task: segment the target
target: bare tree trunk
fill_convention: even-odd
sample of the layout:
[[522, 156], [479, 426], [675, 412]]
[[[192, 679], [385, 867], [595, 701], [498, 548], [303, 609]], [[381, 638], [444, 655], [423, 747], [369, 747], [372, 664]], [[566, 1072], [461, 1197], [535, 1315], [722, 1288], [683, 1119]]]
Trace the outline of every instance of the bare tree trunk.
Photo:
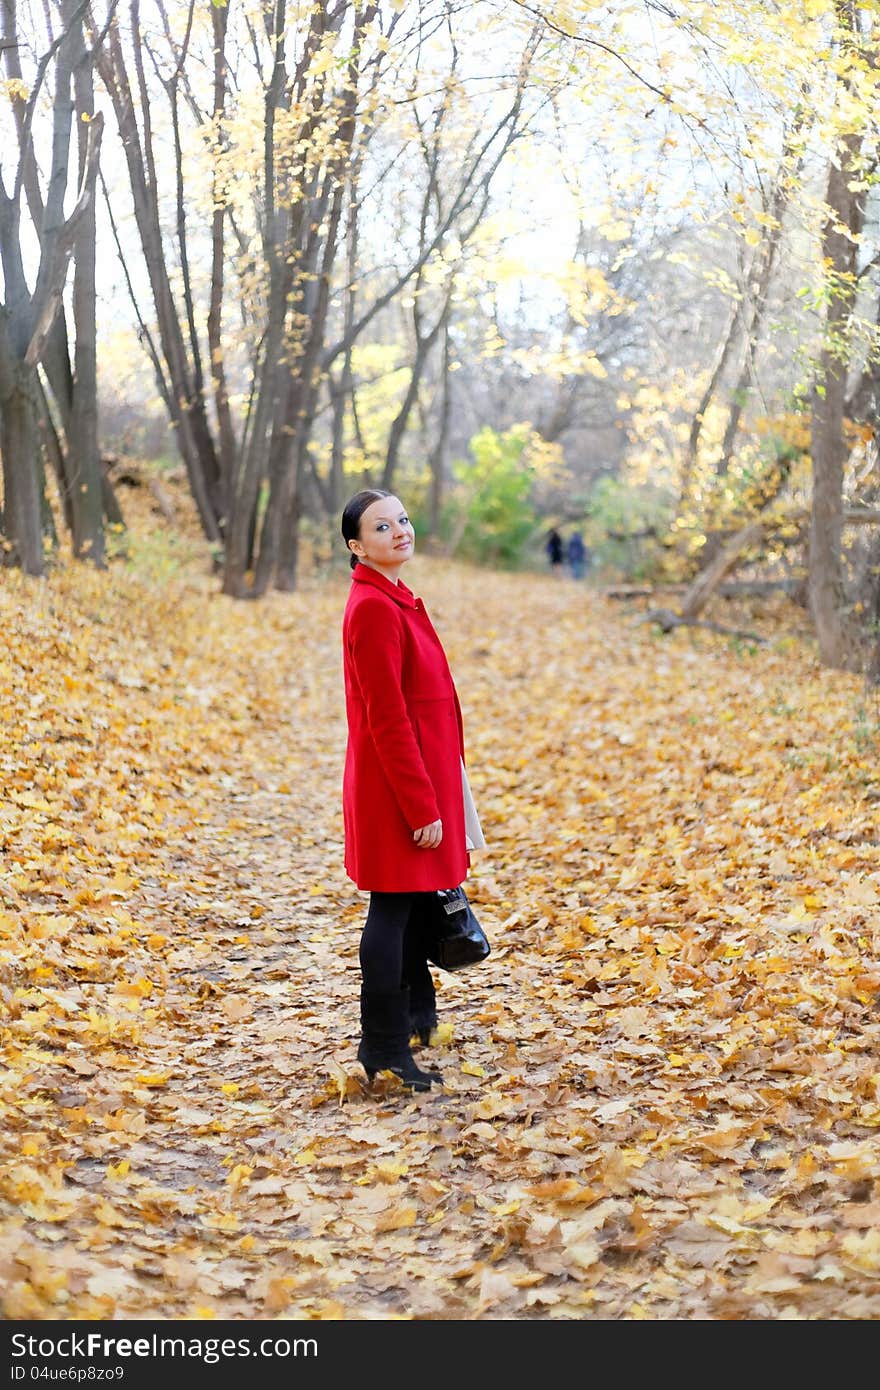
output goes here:
[[722, 548], [711, 563], [696, 578], [686, 593], [681, 606], [681, 619], [686, 622], [694, 620], [703, 609], [713, 593], [736, 566], [744, 552], [760, 540], [764, 529], [760, 522], [752, 522], [728, 541]]
[[[49, 42], [29, 91], [26, 108], [17, 123], [20, 144], [18, 166], [13, 192], [8, 195], [0, 178], [0, 249], [6, 302], [0, 323], [0, 440], [2, 444], [5, 494], [4, 529], [25, 572], [36, 575], [44, 573], [43, 530], [52, 521], [45, 492], [39, 418], [42, 403], [37, 369], [56, 331], [71, 254], [93, 203], [103, 123], [100, 114], [90, 121], [80, 165], [80, 182], [74, 209], [65, 217], [73, 104], [71, 89], [73, 59], [81, 49], [80, 25], [85, 4], [64, 3], [61, 32]], [[55, 84], [52, 102], [52, 140], [45, 200], [41, 195], [31, 143], [32, 116], [51, 59], [55, 62]], [[38, 216], [40, 255], [34, 290], [29, 289], [24, 270], [21, 241], [21, 189], [27, 190], [29, 210]], [[20, 72], [16, 0], [2, 0], [3, 48], [8, 72]]]
[[795, 114], [768, 208], [768, 229], [752, 260], [746, 280], [744, 299], [733, 306], [725, 332], [720, 342], [708, 381], [692, 419], [682, 472], [678, 511], [685, 505], [693, 476], [706, 413], [716, 394], [728, 364], [736, 349], [743, 329], [745, 339], [737, 381], [732, 393], [720, 457], [715, 469], [716, 477], [723, 477], [728, 472], [747, 392], [752, 379], [754, 358], [781, 239], [782, 223], [790, 197], [791, 179], [788, 169], [794, 143], [801, 132], [806, 118], [805, 104]]
[[431, 211], [436, 204], [438, 215], [442, 217], [442, 199], [437, 183], [437, 173], [441, 146], [440, 137], [447, 108], [444, 102], [438, 109], [430, 137], [420, 126], [422, 151], [427, 174], [420, 215], [419, 234], [419, 252], [420, 260], [412, 297], [412, 315], [415, 349], [409, 380], [403, 401], [390, 427], [381, 486], [385, 490], [392, 490], [402, 441], [412, 409], [418, 398], [420, 381], [432, 346], [440, 332], [443, 324], [443, 314], [438, 316], [433, 328], [427, 332], [423, 332], [423, 295], [425, 263], [421, 260], [430, 239], [428, 230]]
[[843, 141], [838, 160], [830, 165], [825, 198], [829, 210], [823, 234], [823, 258], [835, 281], [826, 312], [825, 340], [811, 402], [813, 482], [809, 546], [808, 583], [809, 604], [823, 665], [853, 670], [860, 663], [857, 630], [846, 608], [842, 561], [843, 475], [848, 451], [844, 433], [846, 395], [848, 323], [855, 296], [856, 244], [862, 223], [862, 206], [857, 192], [850, 188], [860, 142], [854, 135]]
[[73, 515], [72, 490], [69, 483], [67, 459], [53, 419], [49, 401], [38, 375], [37, 381], [38, 403], [38, 423], [42, 452], [49, 459], [56, 481], [65, 525], [72, 536], [74, 523]]
[[678, 514], [682, 512], [688, 503], [706, 413], [714, 398], [727, 365], [737, 343], [742, 312], [742, 302], [737, 302], [731, 310], [724, 334], [718, 346], [708, 381], [692, 418], [679, 487]]
[[[297, 587], [300, 541], [300, 528], [303, 512], [302, 497], [300, 481], [303, 476], [304, 462], [303, 452], [300, 451], [293, 477], [292, 496], [284, 520], [279, 547], [279, 555], [276, 578], [276, 588], [283, 592], [294, 592]], [[303, 451], [307, 446], [303, 440]]]
[[[291, 372], [285, 361], [285, 338], [294, 278], [293, 236], [294, 210], [285, 206], [278, 178], [276, 140], [281, 115], [290, 105], [284, 38], [286, 23], [286, 0], [278, 0], [272, 12], [265, 15], [272, 49], [272, 69], [265, 89], [263, 125], [263, 185], [262, 254], [268, 277], [268, 320], [261, 357], [256, 365], [251, 409], [245, 431], [246, 442], [229, 490], [229, 511], [224, 564], [223, 593], [241, 598], [254, 596], [255, 586], [247, 587], [255, 539], [258, 497], [262, 481], [275, 465], [272, 453], [280, 448]], [[298, 70], [303, 80], [320, 34], [320, 15], [313, 11]]]
[[[219, 466], [205, 410], [204, 395], [197, 390], [167, 265], [159, 212], [158, 181], [153, 144], [150, 100], [138, 42], [134, 43], [134, 57], [143, 130], [138, 125], [136, 104], [115, 19], [109, 32], [107, 45], [98, 52], [97, 67], [113, 105], [127, 163], [135, 216], [155, 308], [161, 350], [169, 384], [167, 400], [177, 440], [205, 536], [210, 541], [221, 542], [222, 491]], [[132, 0], [130, 8], [133, 35], [139, 36], [139, 0]]]
[[[749, 308], [747, 318], [743, 358], [737, 381], [731, 394], [729, 411], [719, 460], [715, 470], [716, 477], [722, 478], [728, 473], [748, 392], [754, 377], [754, 362], [781, 240], [782, 223], [790, 196], [790, 184], [784, 163], [778, 174], [769, 210], [770, 223], [769, 228], [756, 254], [748, 281]], [[795, 134], [801, 129], [802, 119], [795, 122]]]
[[[228, 523], [230, 502], [229, 493], [235, 469], [237, 445], [230, 407], [225, 369], [222, 320], [223, 315], [225, 250], [224, 245], [225, 209], [221, 200], [215, 166], [212, 233], [212, 265], [210, 299], [207, 326], [210, 365], [219, 433], [219, 445], [222, 485], [222, 512], [224, 531]], [[219, 126], [224, 114], [227, 88], [227, 74], [225, 49], [228, 5], [212, 5], [211, 12], [214, 40], [214, 78], [213, 121], [220, 140]]]
[[[98, 437], [96, 288], [96, 232], [95, 199], [93, 195], [78, 224], [74, 249], [73, 307], [75, 349], [68, 442], [68, 459], [72, 485], [73, 547], [75, 556], [88, 559], [99, 568], [106, 565], [102, 476]], [[64, 0], [63, 11], [65, 24], [71, 24], [74, 96], [78, 116], [78, 166], [81, 179], [86, 165], [88, 124], [94, 116], [94, 90], [91, 60], [84, 47], [82, 17], [76, 18], [79, 0]]]
[[4, 533], [12, 547], [13, 559], [27, 575], [41, 576], [45, 569], [42, 527], [40, 473], [37, 463], [39, 443], [36, 425], [35, 374], [3, 343], [0, 352], [3, 362], [0, 366], [0, 451], [2, 455], [4, 491]]
[[330, 470], [326, 489], [321, 489], [329, 514], [336, 515], [340, 510], [344, 485], [344, 458], [346, 433], [345, 429], [347, 400], [346, 383], [350, 386], [350, 379], [346, 382], [346, 358], [338, 380], [333, 378], [332, 373], [328, 373], [327, 385], [330, 399], [331, 417], [331, 447]]
[[339, 381], [335, 386], [330, 381], [333, 424], [330, 477], [329, 482], [329, 510], [335, 517], [343, 507], [344, 475], [345, 426], [347, 402], [351, 401], [353, 415], [355, 410], [352, 359], [353, 342], [350, 335], [356, 317], [358, 232], [358, 165], [352, 171], [349, 189], [349, 211], [347, 233], [347, 284], [345, 292], [343, 316], [344, 332], [348, 344], [344, 352]]
[[[324, 334], [329, 302], [330, 274], [335, 253], [341, 212], [342, 186], [337, 191], [327, 229], [323, 261], [315, 291], [314, 280], [310, 277], [302, 304], [309, 326], [308, 340], [298, 366], [296, 378], [289, 382], [281, 429], [274, 432], [269, 473], [270, 487], [254, 578], [254, 596], [260, 596], [276, 580], [283, 535], [289, 535], [292, 527], [298, 527], [300, 510], [297, 498], [300, 462], [310, 435], [315, 406], [317, 361]], [[289, 572], [284, 581], [289, 588], [292, 582]], [[299, 310], [299, 297], [294, 302], [294, 313]], [[308, 253], [303, 259], [304, 268], [308, 266]]]
[[418, 317], [414, 320], [416, 328], [416, 348], [410, 370], [410, 378], [402, 404], [392, 423], [389, 433], [381, 487], [389, 491], [393, 490], [395, 473], [399, 459], [400, 449], [413, 407], [417, 399], [421, 380], [431, 350], [443, 326], [445, 314], [441, 314], [428, 333], [423, 335]]
[[443, 344], [441, 358], [441, 375], [439, 389], [440, 404], [436, 439], [429, 458], [430, 478], [428, 513], [428, 534], [435, 537], [440, 529], [446, 477], [446, 461], [451, 413], [451, 345], [450, 324], [451, 294], [447, 301], [443, 330]]
[[270, 317], [265, 340], [262, 362], [262, 380], [259, 387], [243, 453], [239, 459], [229, 498], [229, 517], [226, 536], [223, 587], [224, 594], [240, 598], [248, 597], [247, 577], [253, 550], [256, 513], [259, 492], [265, 469], [265, 448], [271, 413], [279, 408], [279, 400], [284, 388], [281, 380], [284, 370], [279, 364], [284, 336], [285, 299], [279, 291], [270, 295]]
[[[283, 410], [276, 415], [269, 453], [269, 493], [254, 571], [253, 596], [259, 597], [275, 582], [290, 588], [295, 582], [288, 563], [281, 574], [282, 542], [290, 555], [294, 553], [301, 509], [298, 493], [300, 467], [311, 432], [317, 396], [321, 352], [325, 339], [332, 271], [338, 247], [347, 166], [355, 135], [361, 34], [376, 10], [371, 6], [365, 11], [357, 10], [344, 95], [337, 117], [336, 139], [332, 157], [303, 184], [304, 192], [292, 224], [293, 239], [285, 246], [286, 257], [295, 256], [296, 273], [288, 303], [291, 325], [306, 325], [297, 332], [295, 375], [288, 381]], [[322, 110], [326, 95], [317, 88], [313, 100], [314, 120]], [[320, 18], [338, 26], [343, 15], [341, 6], [331, 15]]]

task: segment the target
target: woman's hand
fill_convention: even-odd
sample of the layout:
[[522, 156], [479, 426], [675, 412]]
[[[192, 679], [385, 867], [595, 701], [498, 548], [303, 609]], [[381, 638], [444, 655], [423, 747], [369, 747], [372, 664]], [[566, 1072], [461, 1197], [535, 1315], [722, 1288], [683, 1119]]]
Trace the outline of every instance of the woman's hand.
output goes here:
[[436, 848], [442, 841], [443, 833], [442, 820], [438, 819], [430, 824], [413, 831], [413, 838], [416, 845], [426, 848]]

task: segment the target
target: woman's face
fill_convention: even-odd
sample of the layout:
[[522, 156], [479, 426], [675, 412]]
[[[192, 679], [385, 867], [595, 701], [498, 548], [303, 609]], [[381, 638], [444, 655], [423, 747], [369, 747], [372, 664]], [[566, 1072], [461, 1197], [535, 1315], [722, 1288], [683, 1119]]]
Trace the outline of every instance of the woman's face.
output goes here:
[[379, 499], [368, 506], [361, 516], [359, 540], [349, 542], [350, 548], [360, 561], [375, 569], [395, 577], [400, 568], [412, 555], [414, 548], [414, 529], [400, 500], [394, 496]]

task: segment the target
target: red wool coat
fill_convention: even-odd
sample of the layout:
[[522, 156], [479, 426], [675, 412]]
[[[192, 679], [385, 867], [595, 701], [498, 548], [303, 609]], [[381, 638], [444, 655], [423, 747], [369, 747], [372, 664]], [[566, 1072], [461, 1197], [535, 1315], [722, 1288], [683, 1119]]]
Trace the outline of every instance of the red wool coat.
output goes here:
[[[421, 892], [457, 886], [466, 878], [469, 861], [466, 848], [461, 768], [464, 750], [461, 710], [446, 656], [422, 603], [402, 581], [396, 585], [379, 572], [360, 563], [355, 567], [343, 621], [343, 659], [348, 735], [343, 785], [346, 872], [361, 890], [384, 892]], [[437, 848], [422, 848], [413, 843], [413, 831], [441, 818], [444, 838]]]

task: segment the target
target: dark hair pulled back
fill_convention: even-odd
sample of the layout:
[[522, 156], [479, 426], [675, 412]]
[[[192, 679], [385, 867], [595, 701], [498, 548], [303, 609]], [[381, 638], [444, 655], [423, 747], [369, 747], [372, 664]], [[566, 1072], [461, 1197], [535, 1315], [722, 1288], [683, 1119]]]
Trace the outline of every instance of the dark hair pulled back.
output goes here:
[[[362, 516], [366, 509], [376, 501], [393, 496], [391, 492], [380, 489], [366, 489], [358, 492], [351, 497], [343, 509], [341, 520], [341, 532], [347, 546], [350, 540], [360, 539], [360, 524]], [[350, 565], [353, 570], [358, 562], [358, 557], [350, 552]]]

